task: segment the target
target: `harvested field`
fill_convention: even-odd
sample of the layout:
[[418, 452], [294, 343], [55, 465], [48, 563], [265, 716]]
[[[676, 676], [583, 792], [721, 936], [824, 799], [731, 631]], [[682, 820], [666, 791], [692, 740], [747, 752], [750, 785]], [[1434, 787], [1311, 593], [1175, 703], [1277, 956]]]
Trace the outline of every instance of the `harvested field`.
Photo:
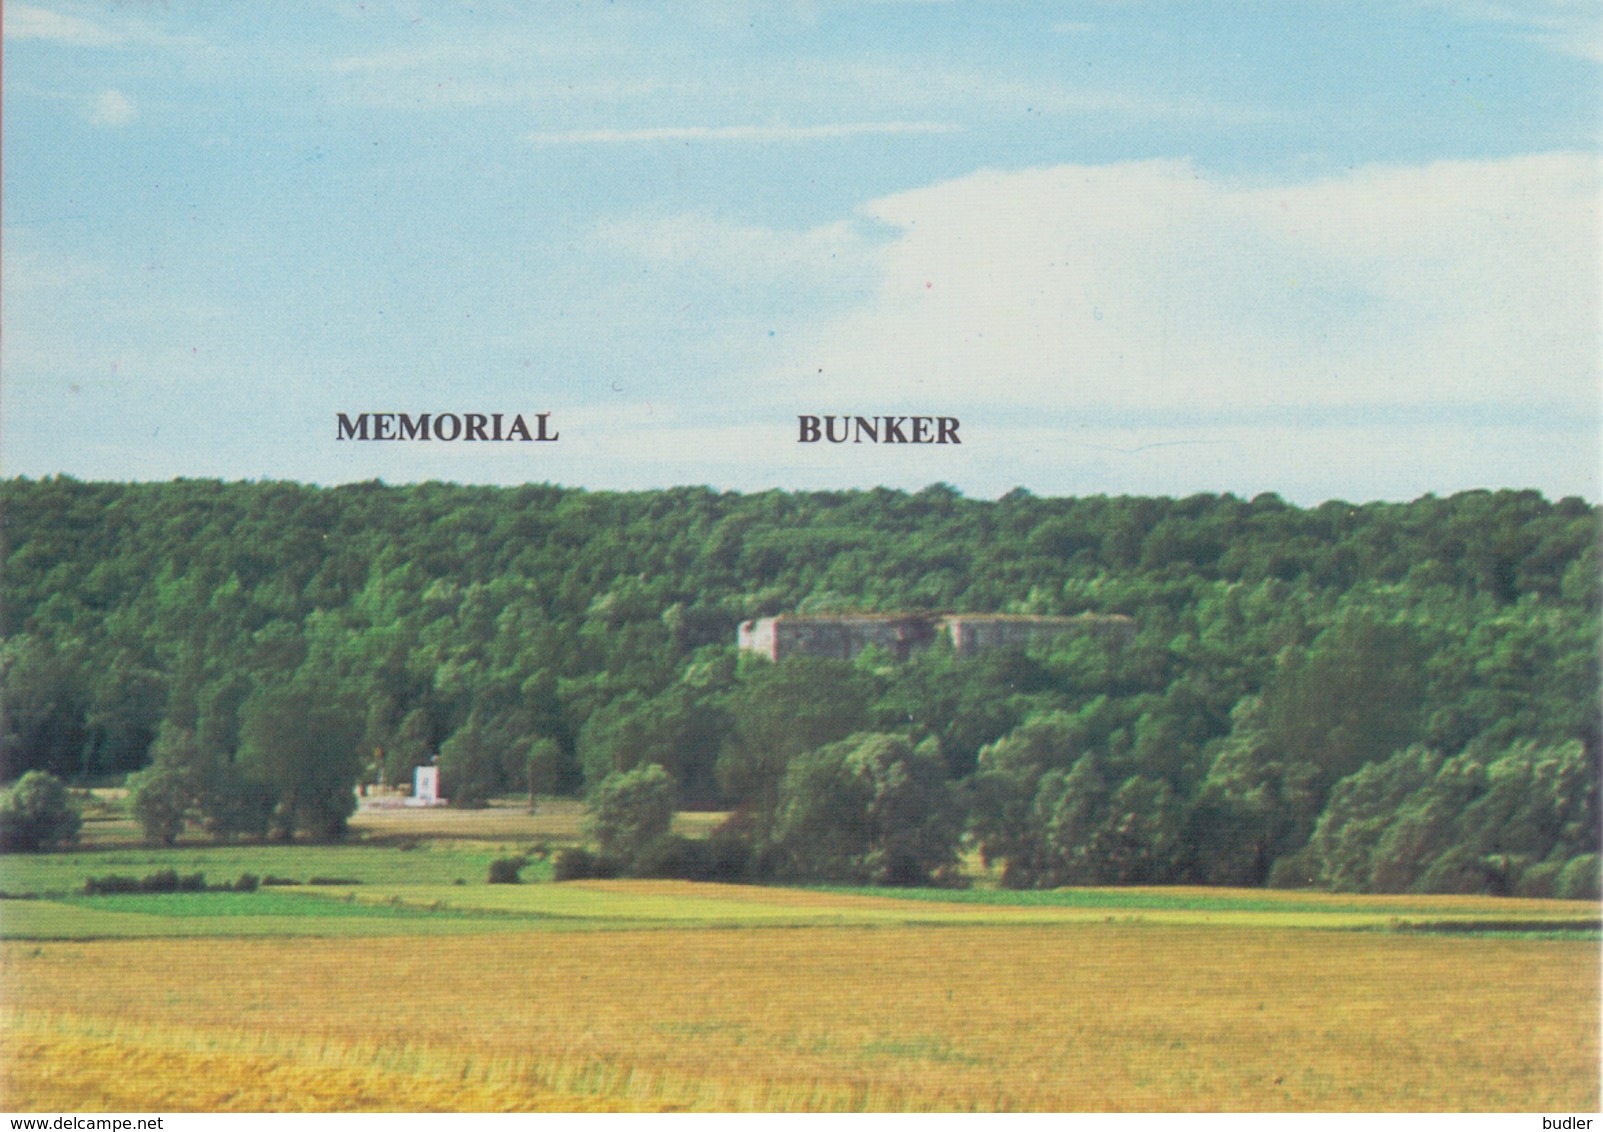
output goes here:
[[[329, 1081], [357, 1106], [400, 1110], [525, 1108], [1203, 1110], [1592, 1110], [1598, 1105], [1599, 966], [1594, 942], [1118, 922], [1047, 925], [742, 927], [454, 935], [393, 939], [199, 939], [5, 943], [0, 997], [6, 1003], [4, 1106], [60, 1108], [71, 1087], [118, 1110], [261, 1108], [264, 1082]], [[274, 1107], [330, 1108], [332, 1093], [310, 1085], [277, 1093]]]

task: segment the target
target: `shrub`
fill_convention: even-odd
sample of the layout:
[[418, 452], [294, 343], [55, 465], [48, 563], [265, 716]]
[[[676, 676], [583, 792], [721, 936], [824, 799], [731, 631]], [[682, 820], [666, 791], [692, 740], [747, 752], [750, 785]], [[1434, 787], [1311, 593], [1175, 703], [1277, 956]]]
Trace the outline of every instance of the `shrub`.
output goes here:
[[584, 848], [570, 847], [558, 852], [553, 863], [553, 881], [563, 881], [589, 879], [608, 879], [620, 876], [624, 871], [622, 862], [612, 857], [594, 854]]
[[[203, 892], [212, 891], [206, 884], [204, 873], [197, 873], [181, 877], [173, 869], [157, 870], [141, 878], [118, 875], [86, 878], [83, 890], [86, 895], [117, 895], [141, 893]], [[223, 885], [220, 889], [225, 890], [235, 886]]]
[[165, 869], [146, 875], [140, 882], [139, 891], [149, 893], [170, 893], [179, 890], [179, 877], [174, 869]]
[[528, 863], [525, 857], [504, 857], [491, 860], [488, 871], [488, 884], [517, 884], [521, 882], [520, 871]]
[[703, 842], [694, 841], [679, 835], [670, 834], [655, 841], [645, 855], [635, 861], [631, 875], [643, 877], [701, 880], [710, 868]]
[[35, 770], [26, 773], [0, 797], [0, 851], [39, 851], [76, 840], [82, 821], [80, 814], [70, 805], [64, 783], [47, 772]]
[[553, 865], [553, 881], [564, 881], [586, 879], [594, 875], [596, 856], [583, 848], [571, 847], [559, 851], [555, 857]]
[[242, 873], [233, 885], [233, 890], [237, 892], [254, 892], [259, 888], [260, 880], [256, 875], [248, 873]]
[[87, 895], [112, 895], [136, 893], [141, 891], [141, 882], [137, 878], [117, 875], [109, 875], [102, 877], [89, 877], [85, 879], [83, 892]]
[[1508, 887], [1505, 861], [1501, 856], [1475, 853], [1472, 849], [1459, 846], [1450, 849], [1437, 858], [1412, 887], [1412, 891], [1451, 894], [1506, 894]]
[[634, 875], [650, 877], [703, 881], [735, 882], [749, 879], [752, 855], [749, 844], [739, 836], [716, 833], [706, 840], [696, 840], [677, 835], [670, 835], [659, 840], [648, 855], [636, 863]]

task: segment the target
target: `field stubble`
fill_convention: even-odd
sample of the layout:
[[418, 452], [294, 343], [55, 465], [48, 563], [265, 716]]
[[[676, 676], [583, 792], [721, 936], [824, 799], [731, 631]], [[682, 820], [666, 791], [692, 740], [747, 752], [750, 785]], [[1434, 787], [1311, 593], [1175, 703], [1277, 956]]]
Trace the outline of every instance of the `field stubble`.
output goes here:
[[1598, 1106], [1599, 967], [1596, 943], [1116, 923], [1037, 926], [715, 928], [362, 939], [262, 939], [5, 943], [0, 982], [6, 1009], [1, 1102], [8, 1108], [104, 1106], [109, 1109], [545, 1109], [890, 1110], [1589, 1110]]

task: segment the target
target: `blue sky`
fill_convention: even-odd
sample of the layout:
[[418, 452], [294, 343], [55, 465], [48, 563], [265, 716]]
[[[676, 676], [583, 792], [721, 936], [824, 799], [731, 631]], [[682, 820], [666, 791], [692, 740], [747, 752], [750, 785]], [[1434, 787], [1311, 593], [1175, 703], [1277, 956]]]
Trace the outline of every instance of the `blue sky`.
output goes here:
[[[1157, 3], [212, 4], [173, 2], [7, 4], [4, 13], [3, 313], [0, 472], [30, 476], [563, 483], [604, 489], [700, 484], [738, 490], [951, 484], [969, 495], [1276, 491], [1292, 501], [1399, 499], [1490, 486], [1601, 498], [1599, 141], [1603, 20], [1591, 2]], [[553, 445], [335, 442], [336, 412], [551, 412]], [[797, 414], [957, 415], [961, 447], [798, 445]]]

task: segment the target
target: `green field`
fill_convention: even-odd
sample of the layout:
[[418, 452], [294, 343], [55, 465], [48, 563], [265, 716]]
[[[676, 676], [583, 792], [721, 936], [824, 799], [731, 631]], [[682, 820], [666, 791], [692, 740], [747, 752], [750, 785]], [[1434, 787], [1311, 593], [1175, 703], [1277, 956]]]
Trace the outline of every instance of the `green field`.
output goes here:
[[[441, 840], [399, 844], [301, 845], [248, 845], [119, 850], [44, 854], [17, 854], [0, 857], [0, 890], [13, 894], [65, 895], [81, 890], [87, 878], [108, 875], [140, 876], [170, 868], [182, 875], [203, 873], [211, 885], [232, 882], [242, 874], [290, 879], [304, 883], [316, 878], [351, 878], [366, 884], [424, 884], [483, 883], [491, 859], [521, 852], [526, 848]], [[527, 878], [549, 875], [548, 866], [536, 860], [524, 873]]]
[[[0, 938], [35, 940], [227, 935], [348, 935], [591, 928], [873, 925], [1007, 925], [1115, 922], [1374, 931], [1441, 930], [1597, 937], [1598, 908], [1583, 902], [1440, 896], [1361, 896], [1299, 892], [1178, 888], [1089, 888], [1017, 892], [982, 885], [965, 889], [811, 889], [662, 882], [604, 881], [550, 884], [550, 857], [529, 855], [526, 848], [442, 839], [396, 844], [329, 846], [232, 846], [8, 856], [0, 862]], [[85, 881], [108, 876], [139, 878], [161, 870], [204, 875], [209, 886], [230, 886], [242, 875], [270, 881], [254, 892], [223, 891], [86, 895]], [[528, 856], [521, 885], [489, 885], [485, 880], [490, 861], [508, 855]]]

